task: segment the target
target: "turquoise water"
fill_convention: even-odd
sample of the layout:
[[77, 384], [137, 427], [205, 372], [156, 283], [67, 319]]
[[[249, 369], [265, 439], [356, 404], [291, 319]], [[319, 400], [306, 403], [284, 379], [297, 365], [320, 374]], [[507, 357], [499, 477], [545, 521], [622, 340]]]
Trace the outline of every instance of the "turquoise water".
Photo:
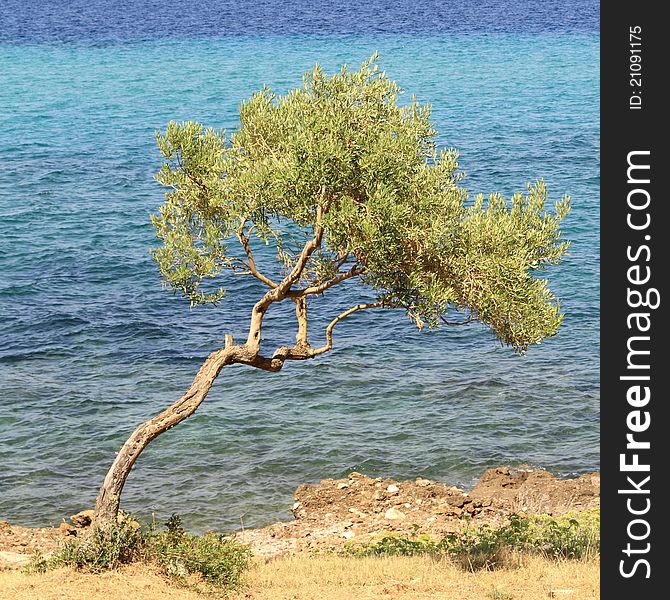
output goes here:
[[[565, 223], [566, 236], [574, 242], [568, 259], [549, 273], [567, 316], [560, 334], [519, 358], [480, 326], [419, 332], [397, 313], [360, 314], [336, 332], [336, 350], [314, 362], [288, 365], [279, 375], [238, 366], [224, 370], [207, 400], [192, 418], [155, 441], [141, 457], [126, 486], [125, 510], [163, 520], [177, 511], [191, 529], [249, 527], [289, 518], [293, 491], [300, 484], [359, 470], [373, 476], [428, 477], [467, 487], [490, 465], [528, 463], [565, 476], [599, 469], [599, 235], [599, 45], [597, 31], [422, 34], [236, 35], [232, 37], [131, 39], [122, 42], [3, 43], [0, 51], [0, 517], [28, 525], [54, 523], [91, 503], [116, 450], [135, 426], [182, 395], [206, 354], [221, 345], [225, 333], [243, 334], [250, 305], [261, 288], [239, 282], [220, 307], [190, 310], [186, 302], [164, 291], [148, 250], [155, 243], [148, 217], [162, 202], [162, 191], [152, 178], [160, 163], [152, 136], [170, 120], [194, 119], [215, 127], [235, 128], [240, 102], [265, 83], [281, 92], [299, 84], [301, 73], [318, 61], [331, 71], [342, 63], [356, 64], [379, 49], [382, 67], [407, 90], [431, 105], [441, 144], [458, 147], [471, 192], [503, 191], [507, 196], [537, 178], [544, 178], [554, 199], [569, 192], [574, 208]], [[280, 311], [269, 316], [268, 342], [291, 340]], [[319, 301], [327, 317], [354, 300], [349, 290], [332, 305]]]

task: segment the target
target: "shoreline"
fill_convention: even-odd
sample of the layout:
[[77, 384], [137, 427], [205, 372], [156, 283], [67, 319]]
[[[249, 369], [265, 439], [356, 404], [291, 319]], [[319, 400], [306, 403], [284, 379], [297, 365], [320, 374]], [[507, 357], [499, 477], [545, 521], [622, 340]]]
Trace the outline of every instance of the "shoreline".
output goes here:
[[[557, 517], [567, 513], [600, 508], [600, 476], [598, 472], [584, 474], [578, 477], [561, 479], [542, 469], [509, 468], [504, 466], [487, 469], [470, 491], [423, 478], [400, 481], [389, 478], [374, 478], [355, 472], [342, 479], [326, 479], [314, 484], [302, 484], [296, 489], [292, 511], [294, 519], [255, 529], [244, 529], [233, 534], [238, 541], [249, 545], [255, 556], [266, 558], [324, 550], [336, 550], [345, 544], [363, 542], [385, 535], [424, 535], [440, 537], [460, 529], [464, 523], [498, 526], [507, 520], [512, 513], [545, 514]], [[62, 540], [78, 534], [86, 525], [86, 519], [71, 519], [69, 523], [64, 519], [58, 527], [24, 527], [0, 520], [0, 568], [25, 565], [34, 549], [47, 553], [56, 549]]]

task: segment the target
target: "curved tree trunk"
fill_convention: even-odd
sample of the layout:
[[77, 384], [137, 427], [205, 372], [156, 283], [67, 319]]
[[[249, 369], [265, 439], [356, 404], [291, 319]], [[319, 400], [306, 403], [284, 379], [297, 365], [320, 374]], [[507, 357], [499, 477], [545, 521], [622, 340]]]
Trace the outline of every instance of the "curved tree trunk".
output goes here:
[[334, 284], [359, 274], [354, 268], [319, 286], [307, 288], [295, 296], [298, 331], [294, 347], [283, 346], [277, 349], [271, 357], [260, 356], [261, 331], [263, 319], [270, 305], [288, 297], [292, 285], [298, 281], [311, 254], [320, 246], [324, 231], [321, 221], [325, 209], [319, 203], [314, 238], [307, 242], [290, 272], [280, 283], [275, 284], [256, 271], [247, 238], [240, 232], [239, 236], [248, 257], [250, 272], [272, 288], [253, 306], [246, 344], [234, 345], [232, 336], [226, 335], [225, 347], [210, 354], [200, 368], [187, 392], [171, 406], [136, 428], [121, 448], [107, 473], [96, 500], [94, 523], [100, 527], [105, 527], [116, 521], [119, 509], [121, 494], [129, 473], [142, 452], [152, 440], [192, 415], [206, 397], [223, 366], [236, 363], [244, 364], [272, 372], [281, 370], [286, 360], [307, 360], [332, 349], [332, 329], [338, 322], [357, 311], [367, 308], [380, 307], [382, 303], [358, 305], [342, 313], [331, 322], [326, 330], [327, 344], [312, 350], [307, 339], [307, 312], [305, 295], [321, 293]]
[[193, 414], [205, 398], [222, 367], [245, 358], [239, 355], [240, 347], [226, 347], [209, 355], [195, 377], [188, 391], [171, 406], [136, 428], [119, 451], [106, 476], [97, 496], [94, 521], [99, 526], [105, 526], [115, 521], [118, 514], [121, 492], [132, 467], [142, 452], [153, 439], [181, 422]]

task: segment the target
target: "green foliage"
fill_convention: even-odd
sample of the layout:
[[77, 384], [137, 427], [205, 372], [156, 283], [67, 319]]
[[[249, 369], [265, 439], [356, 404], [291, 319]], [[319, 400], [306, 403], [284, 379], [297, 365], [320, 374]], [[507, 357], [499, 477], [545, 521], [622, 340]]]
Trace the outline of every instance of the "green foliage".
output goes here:
[[33, 556], [29, 569], [34, 571], [41, 572], [51, 569], [65, 566], [97, 573], [105, 570], [114, 569], [123, 564], [129, 563], [139, 559], [144, 545], [144, 540], [141, 532], [128, 521], [124, 521], [103, 529], [94, 527], [77, 537], [67, 539], [51, 557], [47, 558], [39, 553]]
[[555, 204], [553, 215], [544, 211], [548, 192], [541, 180], [507, 201], [497, 193], [468, 200], [468, 192], [459, 185], [464, 176], [459, 170], [455, 149], [438, 149], [428, 107], [412, 99], [405, 105], [398, 104], [402, 90], [378, 68], [376, 54], [355, 72], [345, 67], [329, 78], [318, 65], [304, 75], [303, 86], [280, 97], [265, 87], [241, 105], [239, 128], [233, 134], [206, 128], [196, 122], [170, 123], [164, 134], [157, 134], [158, 147], [166, 159], [156, 179], [168, 189], [163, 207], [152, 219], [162, 245], [153, 252], [166, 283], [196, 304], [222, 300], [224, 287], [204, 292], [199, 286], [207, 278], [219, 279], [227, 272], [247, 273], [244, 254], [237, 249], [238, 235], [254, 237], [273, 247], [284, 270], [293, 267], [306, 240], [322, 225], [325, 231], [321, 247], [310, 258], [299, 283], [303, 289], [328, 282], [345, 268], [355, 268], [360, 283], [370, 286], [386, 308], [403, 308], [419, 327], [447, 322], [446, 313], [456, 309], [490, 326], [501, 341], [521, 351], [556, 333], [562, 319], [559, 304], [543, 280], [533, 274], [559, 262], [569, 245], [561, 239], [559, 224], [570, 209], [567, 196]]
[[147, 550], [152, 559], [169, 576], [176, 579], [183, 585], [204, 592], [213, 592], [236, 589], [241, 583], [243, 573], [250, 564], [251, 552], [247, 547], [221, 535], [212, 533], [196, 536], [186, 533], [181, 526], [181, 520], [174, 514], [166, 524], [168, 531], [151, 535], [147, 540]]
[[428, 554], [435, 554], [441, 552], [440, 543], [434, 540], [429, 536], [421, 536], [409, 538], [398, 535], [385, 535], [380, 539], [370, 543], [357, 545], [350, 543], [345, 544], [346, 553], [356, 556], [412, 556]]
[[550, 557], [574, 559], [591, 557], [600, 554], [600, 511], [595, 509], [578, 513], [569, 513], [558, 518], [554, 518], [543, 515], [531, 515], [524, 520], [524, 525], [519, 527], [527, 537], [527, 543], [534, 549]]
[[600, 515], [598, 509], [579, 513], [570, 513], [557, 518], [546, 515], [512, 515], [505, 525], [495, 528], [486, 525], [477, 527], [467, 526], [457, 533], [449, 534], [439, 541], [426, 536], [411, 538], [387, 535], [377, 541], [360, 545], [347, 544], [347, 553], [359, 556], [382, 556], [397, 555], [408, 556], [424, 554], [449, 556], [470, 569], [493, 568], [507, 563], [511, 553], [528, 554], [537, 554], [551, 558], [574, 559], [590, 558], [599, 555]]
[[221, 535], [210, 533], [198, 537], [185, 532], [177, 515], [173, 515], [166, 524], [167, 530], [163, 532], [152, 531], [147, 534], [132, 525], [129, 519], [103, 529], [94, 527], [76, 537], [68, 539], [50, 558], [36, 552], [27, 568], [28, 572], [40, 572], [65, 566], [96, 573], [117, 568], [121, 565], [137, 561], [151, 562], [159, 566], [164, 573], [182, 585], [202, 592], [213, 593], [232, 590], [240, 586], [243, 573], [250, 564], [251, 553], [249, 548]]

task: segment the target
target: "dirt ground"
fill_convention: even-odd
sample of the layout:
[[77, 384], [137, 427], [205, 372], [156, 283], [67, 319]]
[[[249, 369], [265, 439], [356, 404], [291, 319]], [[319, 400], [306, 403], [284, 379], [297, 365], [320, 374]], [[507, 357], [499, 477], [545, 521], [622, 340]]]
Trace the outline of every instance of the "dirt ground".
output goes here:
[[348, 541], [354, 543], [389, 533], [429, 535], [439, 538], [462, 527], [466, 517], [471, 524], [501, 525], [513, 513], [531, 513], [558, 516], [571, 511], [580, 511], [600, 506], [600, 477], [598, 473], [587, 474], [574, 479], [558, 479], [547, 471], [500, 467], [487, 470], [474, 488], [468, 492], [447, 484], [420, 478], [408, 481], [378, 478], [374, 479], [355, 472], [340, 480], [326, 479], [317, 484], [303, 484], [296, 490], [293, 507], [294, 520], [240, 533], [237, 538], [251, 546], [255, 555], [268, 557], [308, 550], [323, 549], [336, 549]]
[[[474, 488], [468, 492], [447, 484], [420, 478], [408, 481], [373, 478], [354, 472], [344, 479], [326, 479], [317, 484], [303, 484], [296, 490], [293, 507], [294, 520], [275, 524], [261, 529], [243, 531], [237, 534], [239, 540], [250, 545], [255, 557], [270, 558], [307, 551], [337, 549], [347, 542], [355, 543], [392, 532], [408, 535], [426, 534], [438, 537], [461, 528], [465, 517], [473, 524], [502, 524], [512, 512], [542, 513], [558, 516], [571, 511], [579, 511], [599, 506], [600, 477], [598, 473], [587, 474], [574, 479], [558, 479], [546, 471], [517, 468], [500, 467], [487, 470]], [[35, 549], [48, 555], [67, 536], [76, 535], [82, 524], [81, 519], [75, 519], [56, 528], [26, 528], [0, 520], [0, 568], [21, 567]]]

